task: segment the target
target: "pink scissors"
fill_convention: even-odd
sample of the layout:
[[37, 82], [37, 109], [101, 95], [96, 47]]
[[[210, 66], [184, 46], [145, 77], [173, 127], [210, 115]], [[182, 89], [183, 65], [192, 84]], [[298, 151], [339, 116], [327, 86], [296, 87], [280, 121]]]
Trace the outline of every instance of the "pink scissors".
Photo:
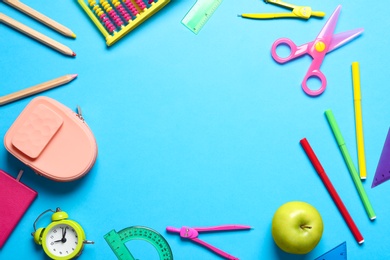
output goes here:
[[[363, 32], [362, 28], [352, 30], [336, 34], [333, 34], [339, 15], [341, 9], [341, 5], [339, 5], [328, 20], [314, 41], [298, 46], [291, 40], [287, 38], [280, 38], [273, 43], [271, 51], [273, 59], [280, 63], [284, 63], [306, 54], [310, 55], [313, 59], [313, 60], [302, 82], [302, 87], [305, 93], [311, 96], [316, 96], [321, 94], [325, 90], [327, 83], [326, 77], [324, 75], [319, 69], [326, 54], [347, 43], [359, 35]], [[287, 45], [290, 49], [291, 52], [289, 56], [284, 58], [277, 55], [276, 48], [281, 45]], [[321, 88], [314, 90], [310, 89], [307, 85], [308, 78], [318, 78], [321, 83]]]
[[250, 226], [242, 225], [221, 225], [223, 226], [205, 227], [192, 228], [190, 227], [183, 227], [179, 229], [177, 228], [172, 227], [168, 227], [165, 229], [169, 232], [179, 233], [182, 238], [190, 239], [192, 241], [198, 243], [223, 257], [227, 259], [235, 260], [239, 260], [239, 258], [237, 258], [211, 245], [199, 239], [198, 238], [199, 232], [225, 231], [232, 230], [247, 230], [252, 228]]

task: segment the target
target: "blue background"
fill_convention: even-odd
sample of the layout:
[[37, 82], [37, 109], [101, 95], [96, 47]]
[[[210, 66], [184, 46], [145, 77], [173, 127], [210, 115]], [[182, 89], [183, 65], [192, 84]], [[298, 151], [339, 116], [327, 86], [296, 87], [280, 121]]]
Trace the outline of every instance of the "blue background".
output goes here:
[[[327, 12], [324, 19], [312, 18], [307, 21], [298, 19], [260, 20], [241, 19], [237, 14], [263, 12], [285, 12], [283, 8], [258, 0], [224, 1], [199, 33], [195, 35], [180, 22], [196, 1], [173, 0], [164, 8], [131, 33], [107, 49], [103, 37], [76, 1], [59, 0], [55, 1], [23, 0], [26, 4], [72, 29], [77, 35], [76, 39], [67, 38], [25, 15], [2, 3], [0, 11], [68, 46], [78, 54], [75, 58], [65, 56], [27, 37], [0, 23], [1, 71], [1, 96], [67, 74], [78, 73], [78, 78], [71, 83], [40, 94], [53, 98], [74, 110], [78, 104], [97, 141], [99, 152], [95, 166], [83, 179], [68, 183], [57, 183], [39, 176], [9, 154], [4, 147], [0, 151], [0, 167], [15, 177], [20, 169], [25, 170], [22, 181], [38, 192], [38, 197], [26, 213], [0, 252], [1, 259], [44, 259], [44, 252], [33, 241], [31, 234], [36, 217], [46, 209], [60, 207], [83, 226], [88, 239], [96, 241], [94, 245], [86, 245], [80, 259], [116, 259], [103, 237], [112, 229], [118, 231], [129, 226], [140, 225], [150, 227], [163, 235], [171, 246], [175, 259], [222, 259], [210, 251], [165, 231], [166, 226], [212, 226], [224, 224], [250, 224], [254, 229], [246, 231], [200, 234], [201, 239], [241, 259], [314, 259], [346, 240], [349, 259], [383, 259], [389, 257], [388, 236], [390, 229], [390, 210], [388, 206], [389, 182], [372, 189], [371, 185], [389, 127], [388, 99], [390, 92], [388, 84], [389, 54], [386, 49], [390, 42], [387, 32], [390, 24], [385, 6], [370, 4], [366, 1], [294, 1], [299, 5], [310, 5], [313, 9]], [[271, 44], [279, 37], [288, 37], [299, 45], [313, 40], [339, 3], [342, 9], [335, 33], [362, 27], [366, 30], [360, 37], [326, 56], [321, 68], [328, 81], [327, 89], [321, 96], [314, 98], [303, 93], [300, 85], [312, 59], [306, 56], [283, 65], [276, 63], [270, 55]], [[276, 208], [292, 200], [306, 201], [318, 209], [324, 220], [324, 234], [318, 246], [307, 255], [297, 256], [284, 253], [275, 246], [271, 234], [271, 221]], [[360, 63], [364, 133], [368, 177], [364, 185], [377, 215], [375, 222], [368, 219], [324, 114], [325, 109], [332, 108], [356, 166], [357, 162], [351, 69], [353, 60]], [[308, 139], [339, 194], [365, 239], [364, 245], [358, 245], [298, 142], [304, 137]], [[4, 135], [33, 96], [1, 107], [0, 136]], [[158, 259], [153, 247], [143, 241], [131, 241], [128, 246], [135, 257], [141, 259]], [[50, 219], [48, 214], [38, 222], [38, 227], [47, 225]]]

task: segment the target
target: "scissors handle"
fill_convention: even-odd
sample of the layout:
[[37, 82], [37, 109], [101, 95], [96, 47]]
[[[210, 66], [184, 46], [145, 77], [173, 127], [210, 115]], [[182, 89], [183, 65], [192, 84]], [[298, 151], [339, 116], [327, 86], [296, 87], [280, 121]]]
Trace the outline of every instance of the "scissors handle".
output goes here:
[[[272, 56], [276, 62], [280, 63], [284, 63], [308, 53], [308, 50], [309, 44], [305, 44], [300, 46], [298, 46], [291, 40], [287, 38], [280, 38], [275, 41], [272, 46], [271, 51]], [[276, 50], [279, 46], [283, 46], [282, 45], [288, 46], [290, 50], [290, 54], [286, 57], [281, 57], [277, 54]]]
[[[272, 57], [279, 63], [285, 63], [291, 60], [306, 54], [309, 54], [313, 59], [313, 60], [302, 82], [302, 87], [305, 93], [311, 96], [317, 96], [321, 94], [325, 90], [327, 83], [326, 77], [324, 75], [320, 70], [320, 67], [326, 53], [325, 50], [318, 51], [316, 47], [316, 42], [310, 42], [300, 46], [296, 46], [296, 44], [291, 40], [287, 38], [280, 38], [273, 43], [271, 50]], [[287, 45], [290, 49], [290, 54], [286, 57], [281, 57], [277, 54], [276, 50], [280, 45]], [[321, 83], [320, 88], [312, 90], [308, 87], [307, 83], [310, 78], [317, 78]]]
[[[327, 81], [325, 76], [319, 69], [319, 65], [322, 64], [315, 59], [314, 59], [305, 76], [302, 82], [302, 88], [306, 94], [310, 95], [311, 96], [317, 96], [323, 93], [326, 87], [327, 83]], [[314, 89], [314, 90], [308, 87], [307, 83], [310, 78], [316, 78], [320, 81], [321, 85], [318, 89]]]

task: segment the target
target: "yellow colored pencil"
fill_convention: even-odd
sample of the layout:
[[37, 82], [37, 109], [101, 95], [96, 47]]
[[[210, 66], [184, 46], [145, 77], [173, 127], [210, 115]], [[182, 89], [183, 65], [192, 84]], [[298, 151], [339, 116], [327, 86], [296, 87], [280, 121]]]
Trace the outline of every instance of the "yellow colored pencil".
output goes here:
[[58, 32], [68, 37], [76, 38], [76, 35], [68, 28], [61, 24], [46, 16], [32, 8], [23, 3], [18, 0], [3, 0], [3, 2], [26, 14]]
[[353, 83], [354, 101], [355, 117], [356, 139], [357, 146], [358, 162], [358, 166], [361, 179], [366, 179], [367, 176], [366, 171], [366, 165], [365, 154], [364, 143], [363, 126], [362, 119], [361, 96], [360, 83], [360, 79], [359, 62], [352, 62], [352, 75]]
[[71, 56], [76, 56], [76, 54], [68, 47], [58, 42], [39, 32], [13, 19], [9, 17], [2, 13], [0, 13], [0, 22], [1, 22], [11, 27], [42, 43], [66, 55]]
[[77, 74], [68, 74], [70, 75], [65, 75], [55, 79], [36, 85], [16, 92], [0, 97], [0, 106], [4, 105], [23, 98], [42, 92], [65, 84], [73, 80], [77, 77]]

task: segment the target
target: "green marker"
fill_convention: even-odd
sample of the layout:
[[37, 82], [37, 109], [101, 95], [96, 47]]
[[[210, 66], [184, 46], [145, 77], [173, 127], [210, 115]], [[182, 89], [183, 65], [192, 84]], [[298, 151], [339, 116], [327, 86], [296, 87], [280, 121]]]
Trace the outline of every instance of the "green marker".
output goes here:
[[371, 204], [365, 191], [357, 171], [352, 160], [345, 143], [332, 111], [329, 109], [325, 111], [326, 117], [335, 137], [337, 143], [339, 147], [344, 159], [351, 176], [364, 206], [367, 213], [370, 219], [371, 220], [375, 220], [376, 216]]

